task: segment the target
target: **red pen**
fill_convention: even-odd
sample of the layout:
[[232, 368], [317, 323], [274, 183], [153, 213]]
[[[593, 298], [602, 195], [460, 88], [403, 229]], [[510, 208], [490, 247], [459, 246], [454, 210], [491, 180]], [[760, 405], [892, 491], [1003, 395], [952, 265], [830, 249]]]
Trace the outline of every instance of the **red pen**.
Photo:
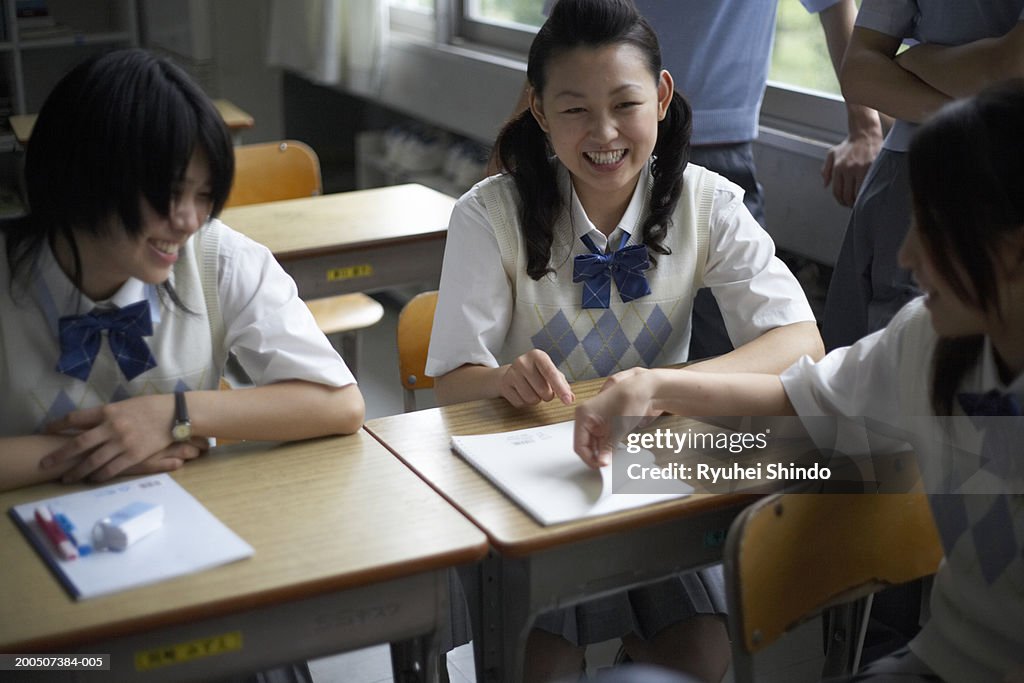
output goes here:
[[73, 543], [67, 536], [55, 519], [48, 507], [44, 506], [40, 506], [35, 509], [35, 518], [37, 523], [61, 555], [64, 560], [74, 560], [79, 556]]

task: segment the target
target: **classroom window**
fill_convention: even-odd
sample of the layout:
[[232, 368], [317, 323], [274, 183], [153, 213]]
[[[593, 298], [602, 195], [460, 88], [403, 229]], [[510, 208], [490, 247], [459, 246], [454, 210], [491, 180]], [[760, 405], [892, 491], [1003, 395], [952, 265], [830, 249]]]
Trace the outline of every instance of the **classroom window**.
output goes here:
[[778, 86], [793, 86], [839, 95], [840, 89], [831, 62], [819, 17], [806, 11], [799, 0], [779, 0], [776, 33], [769, 78]]
[[[778, 84], [835, 94], [841, 92], [832, 67], [818, 15], [807, 12], [799, 0], [779, 0], [776, 35], [769, 78]], [[455, 2], [457, 22], [456, 35], [473, 43], [526, 53], [534, 34], [545, 18], [542, 12], [544, 4], [543, 0], [437, 0], [441, 2]], [[430, 0], [391, 0], [403, 3], [426, 3]]]
[[455, 0], [456, 20], [455, 34], [461, 39], [477, 44], [525, 55], [536, 31], [544, 21], [543, 8], [544, 0]]
[[[390, 22], [392, 30], [419, 35], [425, 37], [432, 37], [434, 33], [435, 0], [389, 0]], [[447, 0], [437, 0], [442, 3]]]

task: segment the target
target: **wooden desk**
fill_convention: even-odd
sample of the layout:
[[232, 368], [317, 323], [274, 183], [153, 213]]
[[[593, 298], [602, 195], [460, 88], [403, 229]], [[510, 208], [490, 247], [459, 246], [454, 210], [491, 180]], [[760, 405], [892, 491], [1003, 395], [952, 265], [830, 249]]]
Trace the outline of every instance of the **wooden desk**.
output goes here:
[[[606, 516], [550, 527], [542, 526], [450, 450], [450, 435], [507, 431], [572, 419], [572, 409], [557, 402], [518, 411], [500, 398], [369, 420], [365, 428], [486, 532], [493, 551], [472, 571], [462, 572], [473, 622], [478, 681], [521, 681], [524, 641], [536, 614], [719, 561], [728, 527], [737, 513], [754, 498], [749, 495], [698, 495]], [[579, 401], [597, 392], [603, 380], [594, 380], [573, 386]]]
[[[232, 134], [236, 136], [242, 131], [253, 127], [255, 122], [252, 116], [228, 100], [224, 99], [217, 99], [212, 102], [221, 115]], [[24, 145], [30, 138], [37, 116], [36, 114], [23, 114], [9, 116], [10, 125], [18, 143]]]
[[436, 283], [439, 277], [448, 223], [455, 199], [417, 184], [402, 185], [235, 207], [223, 210], [221, 217], [224, 223], [268, 247], [297, 283], [300, 296], [305, 299], [358, 291], [372, 291], [411, 284]]
[[[313, 441], [263, 450], [237, 446], [193, 462], [172, 476], [256, 550], [253, 558], [154, 585], [74, 603], [6, 515], [0, 525], [4, 569], [0, 589], [0, 653], [110, 653], [112, 667], [106, 678], [119, 681], [168, 681], [209, 680], [382, 642], [402, 641], [392, 647], [393, 661], [400, 675], [435, 680], [437, 650], [432, 632], [448, 618], [446, 567], [481, 559], [487, 548], [484, 535], [362, 430], [354, 436]], [[0, 494], [0, 507], [5, 511], [15, 504], [68, 492], [71, 488], [53, 484]], [[166, 664], [138, 671], [136, 659]]]

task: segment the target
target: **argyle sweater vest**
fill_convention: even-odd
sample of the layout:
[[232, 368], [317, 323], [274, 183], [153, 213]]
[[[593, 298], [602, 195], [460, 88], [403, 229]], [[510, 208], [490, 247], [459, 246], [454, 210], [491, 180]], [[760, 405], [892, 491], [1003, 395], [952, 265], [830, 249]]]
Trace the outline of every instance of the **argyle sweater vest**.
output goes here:
[[[154, 321], [154, 335], [144, 338], [158, 364], [129, 381], [124, 378], [112, 354], [105, 333], [88, 379], [84, 381], [56, 372], [55, 367], [61, 352], [54, 321], [48, 318], [39, 298], [45, 296], [32, 281], [25, 288], [17, 284], [17, 296], [12, 297], [6, 287], [0, 295], [0, 410], [0, 436], [22, 435], [38, 431], [48, 423], [74, 410], [92, 407], [140, 395], [216, 388], [226, 359], [225, 336], [217, 292], [218, 248], [221, 224], [214, 220], [192, 238], [182, 251], [170, 277], [176, 292], [188, 311], [168, 302], [164, 293], [160, 294], [160, 322]], [[0, 277], [4, 283], [10, 282], [7, 259], [4, 252], [0, 257]]]
[[[1002, 682], [1007, 671], [1024, 666], [1024, 516], [1024, 484], [1017, 473], [1008, 480], [992, 471], [994, 465], [981, 458], [983, 434], [957, 409], [958, 417], [937, 419], [933, 417], [909, 418], [920, 434], [917, 449], [918, 462], [946, 556], [934, 580], [930, 600], [931, 617], [911, 644], [911, 649], [948, 682]], [[913, 304], [916, 308], [901, 339], [900, 378], [901, 415], [926, 416], [930, 415], [930, 380], [937, 337], [931, 325], [929, 311], [922, 305]], [[959, 389], [965, 391], [980, 391], [980, 365], [967, 372]], [[1024, 457], [1024, 451], [1015, 450], [1009, 456]]]
[[[574, 257], [589, 251], [575, 235], [568, 208], [557, 218], [549, 263], [553, 271], [535, 281], [526, 274], [526, 252], [518, 217], [518, 194], [510, 176], [499, 176], [480, 186], [480, 193], [486, 207], [500, 247], [504, 271], [512, 284], [515, 301], [510, 327], [497, 362], [506, 363], [534, 348], [544, 350], [571, 382], [591, 378], [638, 366], [651, 367], [683, 362], [687, 359], [693, 298], [702, 281], [706, 265], [711, 208], [718, 175], [690, 163], [685, 172], [681, 195], [663, 244], [671, 250], [671, 255], [656, 255], [657, 265], [646, 272], [652, 294], [624, 304], [613, 282], [609, 309], [582, 309], [582, 284], [572, 283]], [[646, 205], [654, 181], [650, 179], [641, 218], [627, 245], [642, 243], [639, 229], [649, 212]]]

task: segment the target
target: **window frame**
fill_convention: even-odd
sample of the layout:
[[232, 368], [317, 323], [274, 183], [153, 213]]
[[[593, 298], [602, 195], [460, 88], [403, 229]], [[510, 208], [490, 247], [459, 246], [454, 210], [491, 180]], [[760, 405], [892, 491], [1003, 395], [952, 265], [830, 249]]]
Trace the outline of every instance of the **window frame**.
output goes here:
[[[456, 49], [465, 55], [476, 54], [488, 61], [496, 56], [525, 62], [536, 28], [523, 24], [504, 25], [472, 19], [468, 14], [470, 0], [433, 0], [433, 14], [406, 7], [391, 6], [391, 25], [393, 30], [433, 42], [442, 50]], [[846, 117], [842, 98], [827, 92], [807, 89], [795, 84], [769, 80], [761, 110], [761, 125], [805, 137], [815, 138], [833, 143], [842, 139], [846, 133]]]

